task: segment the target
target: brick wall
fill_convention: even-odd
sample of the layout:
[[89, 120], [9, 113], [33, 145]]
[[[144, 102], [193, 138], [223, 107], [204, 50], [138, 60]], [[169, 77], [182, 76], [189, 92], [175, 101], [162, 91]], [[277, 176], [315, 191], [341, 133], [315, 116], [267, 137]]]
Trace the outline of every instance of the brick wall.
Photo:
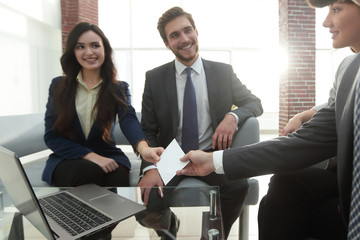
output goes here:
[[288, 51], [288, 68], [281, 77], [280, 81], [279, 98], [279, 131], [283, 128], [291, 117], [300, 112], [308, 109], [315, 105], [315, 17], [315, 10], [309, 7], [305, 0], [279, 0], [279, 25], [280, 43], [282, 47]]
[[98, 25], [98, 0], [61, 0], [62, 24], [62, 45], [64, 50], [68, 34], [74, 26], [78, 23], [83, 21], [92, 23]]

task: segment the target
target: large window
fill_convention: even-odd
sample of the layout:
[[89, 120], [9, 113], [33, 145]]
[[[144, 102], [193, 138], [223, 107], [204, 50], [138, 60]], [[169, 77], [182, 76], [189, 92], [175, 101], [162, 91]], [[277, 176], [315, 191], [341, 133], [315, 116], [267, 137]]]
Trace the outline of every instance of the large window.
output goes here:
[[[110, 40], [115, 52], [114, 57], [118, 71], [118, 78], [130, 84], [133, 97], [133, 104], [137, 110], [141, 111], [141, 101], [146, 71], [174, 59], [173, 55], [164, 45], [156, 29], [158, 19], [164, 11], [174, 6], [180, 6], [193, 15], [199, 32], [200, 53], [203, 58], [230, 63], [241, 81], [255, 94], [262, 99], [265, 112], [260, 121], [260, 128], [277, 128], [279, 75], [286, 66], [286, 60], [278, 43], [278, 0], [209, 0], [205, 1], [177, 0], [99, 0], [99, 24]], [[34, 1], [20, 0], [16, 1], [0, 0], [0, 21], [5, 24], [0, 25], [0, 40], [3, 47], [2, 70], [2, 82], [0, 90], [0, 115], [5, 115], [44, 112], [50, 80], [62, 72], [59, 60], [61, 53], [61, 9], [59, 0], [48, 0]], [[321, 26], [328, 9], [316, 9], [317, 23], [316, 33], [317, 39], [316, 74], [316, 102], [321, 103], [327, 100], [329, 90], [332, 85], [337, 67], [344, 57], [352, 53], [349, 49], [334, 50], [331, 46], [331, 38], [328, 30]]]
[[62, 73], [59, 61], [61, 54], [61, 13], [59, 0], [47, 0], [37, 1], [19, 0], [15, 1], [5, 0], [0, 0], [0, 33], [1, 53], [2, 57], [0, 58], [1, 74], [0, 99], [0, 115], [10, 115], [31, 113], [44, 112], [46, 104], [49, 84], [52, 78]]
[[266, 112], [278, 112], [278, 86], [279, 73], [284, 65], [281, 52], [278, 45], [278, 0], [270, 0], [243, 1], [235, 0], [212, 0], [202, 1], [184, 0], [180, 1], [158, 0], [149, 1], [145, 0], [99, 0], [99, 24], [109, 39], [115, 51], [115, 58], [118, 70], [119, 79], [126, 81], [130, 84], [133, 97], [133, 104], [137, 111], [141, 111], [141, 101], [146, 71], [173, 60], [175, 56], [165, 47], [157, 30], [157, 22], [162, 13], [174, 6], [180, 6], [186, 11], [192, 14], [199, 33], [199, 42], [200, 54], [203, 58], [232, 64], [235, 72], [243, 83], [256, 95], [261, 98]]
[[[278, 0], [255, 0], [251, 1], [233, 0], [214, 0], [202, 1], [184, 0], [180, 1], [158, 0], [99, 0], [99, 24], [109, 38], [114, 49], [119, 79], [126, 81], [130, 84], [133, 97], [133, 104], [137, 111], [141, 111], [141, 101], [146, 71], [174, 59], [170, 50], [166, 49], [156, 29], [158, 18], [168, 9], [174, 6], [179, 6], [193, 15], [199, 34], [200, 55], [205, 59], [230, 63], [241, 81], [256, 95], [262, 100], [265, 113], [260, 119], [260, 128], [276, 129], [278, 125], [278, 115], [279, 103], [278, 99], [279, 77], [281, 73], [286, 67], [286, 55], [279, 46], [278, 34]], [[316, 73], [316, 103], [319, 104], [327, 101], [329, 91], [332, 86], [337, 67], [344, 57], [352, 53], [348, 49], [334, 50], [331, 45], [332, 41], [328, 30], [323, 27], [322, 22], [327, 14], [328, 8], [316, 9], [316, 34], [317, 38]]]

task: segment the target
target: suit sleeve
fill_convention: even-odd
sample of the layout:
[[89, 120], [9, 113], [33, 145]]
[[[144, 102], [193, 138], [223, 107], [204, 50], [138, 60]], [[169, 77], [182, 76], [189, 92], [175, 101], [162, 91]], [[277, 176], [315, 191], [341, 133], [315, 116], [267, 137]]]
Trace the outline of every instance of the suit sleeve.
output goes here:
[[243, 147], [225, 150], [223, 154], [223, 163], [225, 174], [231, 179], [244, 178], [261, 175], [295, 170], [307, 167], [327, 159], [336, 155], [337, 142], [337, 138], [334, 103], [328, 108], [324, 108], [315, 114], [311, 121], [307, 122], [296, 132], [285, 137], [279, 137], [274, 139]]
[[[157, 147], [159, 146], [158, 137], [157, 138], [159, 131], [159, 124], [156, 117], [154, 105], [154, 102], [152, 94], [151, 86], [149, 78], [150, 78], [150, 74], [148, 71], [146, 74], [145, 84], [142, 101], [142, 108], [141, 112], [142, 112], [141, 124], [142, 128], [151, 147]], [[142, 171], [144, 168], [153, 164], [146, 161], [142, 160], [141, 167], [141, 173], [139, 174], [143, 174]]]
[[53, 96], [56, 86], [62, 78], [59, 78], [55, 78], [52, 82], [50, 86], [49, 91], [48, 101], [46, 105], [45, 120], [45, 129], [44, 140], [46, 145], [57, 155], [65, 159], [75, 159], [80, 158], [93, 151], [91, 149], [87, 148], [76, 142], [72, 141], [53, 130], [53, 125], [56, 119], [56, 111], [53, 102]]
[[245, 85], [241, 83], [241, 82], [234, 72], [232, 67], [229, 65], [230, 69], [228, 71], [231, 75], [231, 92], [234, 104], [237, 108], [232, 111], [240, 118], [238, 123], [240, 127], [246, 119], [250, 117], [255, 117], [260, 116], [263, 112], [262, 104], [260, 99], [253, 94], [251, 92]]
[[342, 78], [342, 77], [352, 61], [356, 55], [351, 55], [347, 57], [340, 63], [340, 64], [336, 73], [335, 77], [335, 81], [333, 82], [333, 86], [330, 91], [329, 94], [328, 105], [329, 105], [336, 101], [335, 100], [337, 95], [337, 91], [341, 82]]
[[147, 71], [146, 76], [145, 85], [143, 94], [142, 107], [142, 115], [141, 124], [147, 138], [150, 144], [150, 146], [154, 147], [158, 147], [159, 146], [158, 137], [157, 138], [159, 131], [159, 123], [156, 116], [155, 111], [154, 100], [152, 95], [153, 91], [152, 90], [152, 86], [150, 83], [150, 73], [148, 72]]
[[[119, 124], [122, 132], [132, 146], [135, 152], [136, 152], [136, 147], [137, 143], [141, 140], [146, 140], [145, 136], [138, 119], [136, 115], [135, 109], [132, 107], [131, 102], [131, 97], [129, 89], [129, 85], [125, 82], [120, 82], [120, 91], [122, 91], [125, 95], [126, 99], [124, 100], [128, 103], [128, 107], [126, 112], [121, 108], [119, 108], [118, 112]], [[124, 96], [121, 93], [120, 97]]]

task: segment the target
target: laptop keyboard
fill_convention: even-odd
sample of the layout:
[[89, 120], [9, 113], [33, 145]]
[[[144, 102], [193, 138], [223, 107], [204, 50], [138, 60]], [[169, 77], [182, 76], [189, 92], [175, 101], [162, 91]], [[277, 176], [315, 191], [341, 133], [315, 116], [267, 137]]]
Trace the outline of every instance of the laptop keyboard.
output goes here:
[[91, 229], [111, 220], [111, 219], [98, 211], [75, 198], [66, 192], [61, 192], [61, 193], [43, 198], [39, 200], [41, 206], [44, 212], [65, 229], [73, 236], [77, 235], [83, 232]]

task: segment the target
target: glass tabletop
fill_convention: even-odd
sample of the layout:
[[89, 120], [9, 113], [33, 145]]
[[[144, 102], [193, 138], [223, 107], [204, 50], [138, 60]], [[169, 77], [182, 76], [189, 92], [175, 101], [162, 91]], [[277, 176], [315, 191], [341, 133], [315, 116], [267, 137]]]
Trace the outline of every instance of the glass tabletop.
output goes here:
[[[203, 187], [183, 187], [179, 188], [173, 187], [164, 187], [162, 190], [166, 196], [171, 196], [164, 199], [167, 206], [180, 222], [176, 239], [211, 239], [208, 234], [213, 233], [218, 234], [216, 239], [222, 239], [222, 226], [218, 187], [207, 186], [209, 187], [201, 186]], [[137, 217], [133, 216], [118, 223], [112, 233], [112, 239], [160, 239], [157, 232], [152, 227], [145, 227], [138, 221]], [[15, 225], [11, 220], [17, 210], [14, 206], [9, 205], [4, 207], [0, 214], [0, 225], [2, 228], [0, 236], [8, 234], [11, 231], [4, 231]], [[143, 205], [141, 190], [139, 187], [118, 187], [111, 190], [124, 197]], [[25, 218], [23, 218], [23, 230], [25, 239], [45, 239], [41, 233]], [[38, 198], [56, 192], [67, 189], [68, 188], [46, 187], [35, 187], [34, 192]]]

